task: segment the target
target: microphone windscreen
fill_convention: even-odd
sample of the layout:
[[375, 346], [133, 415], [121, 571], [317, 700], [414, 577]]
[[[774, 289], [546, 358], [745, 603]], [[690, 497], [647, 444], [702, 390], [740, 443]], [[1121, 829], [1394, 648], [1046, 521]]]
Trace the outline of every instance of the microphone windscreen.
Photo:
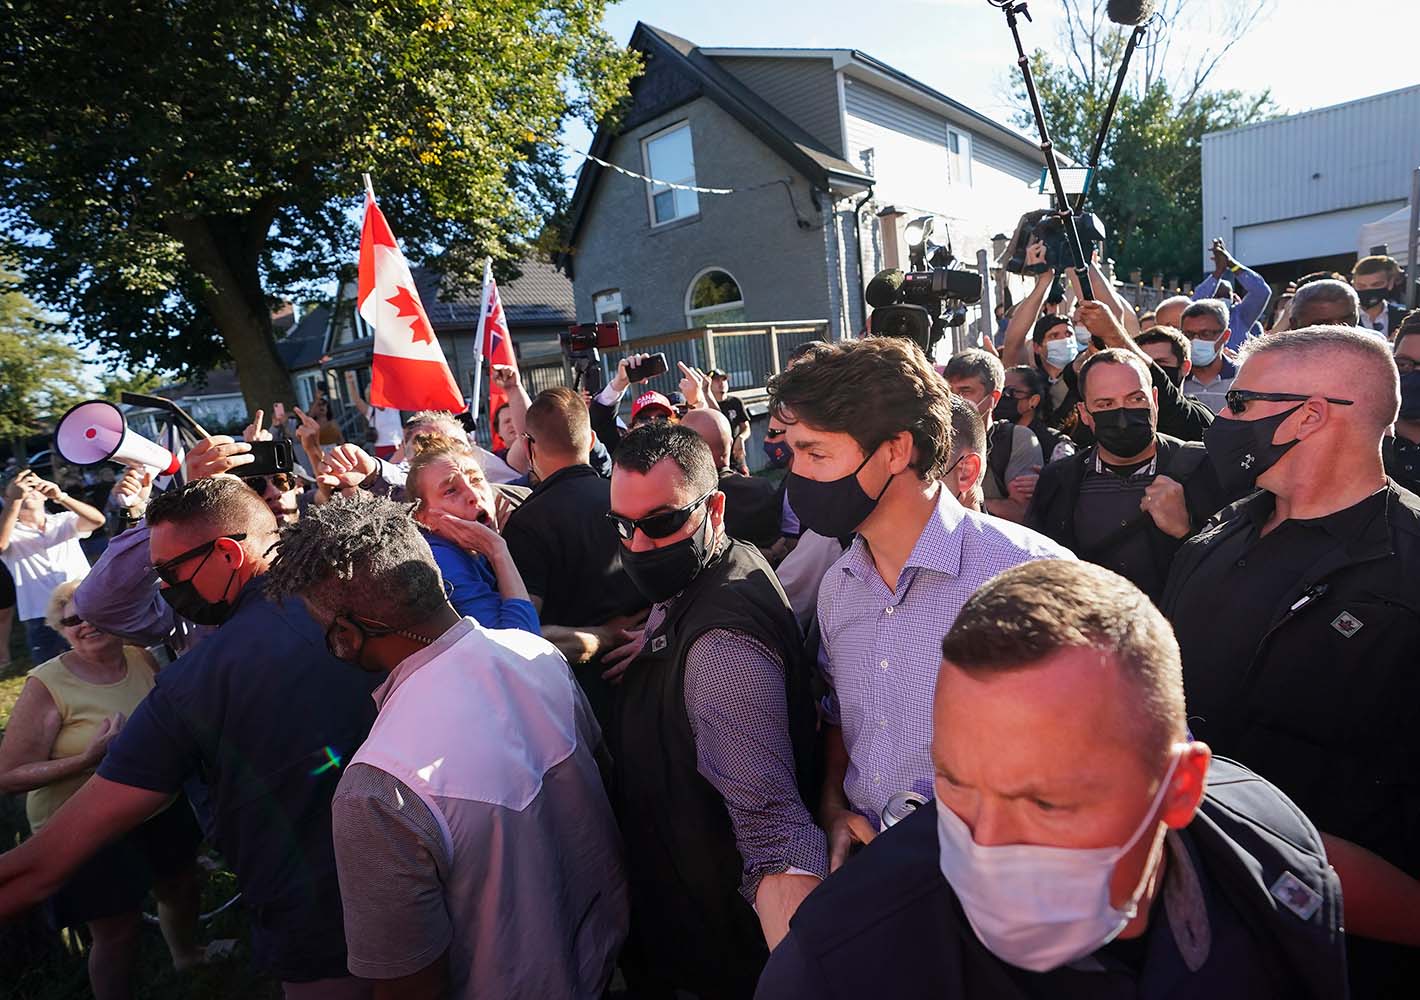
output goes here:
[[888, 269], [880, 272], [869, 282], [864, 294], [868, 304], [874, 308], [878, 308], [893, 304], [904, 281], [904, 273], [898, 269]]
[[1127, 26], [1137, 26], [1144, 23], [1154, 15], [1157, 5], [1157, 0], [1107, 0], [1107, 15], [1109, 20], [1114, 23]]

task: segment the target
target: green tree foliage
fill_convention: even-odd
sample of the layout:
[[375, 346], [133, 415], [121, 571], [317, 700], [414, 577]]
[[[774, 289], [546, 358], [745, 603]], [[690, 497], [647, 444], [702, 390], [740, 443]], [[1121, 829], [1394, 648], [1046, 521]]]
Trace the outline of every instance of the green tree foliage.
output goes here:
[[[1119, 272], [1141, 269], [1146, 279], [1154, 273], [1185, 278], [1199, 273], [1203, 253], [1201, 149], [1204, 134], [1258, 121], [1276, 114], [1269, 95], [1209, 89], [1206, 82], [1231, 45], [1205, 51], [1170, 50], [1172, 28], [1200, 28], [1199, 21], [1219, 6], [1202, 0], [1164, 0], [1148, 46], [1137, 53], [1102, 153], [1095, 191], [1087, 208], [1100, 216], [1107, 230], [1106, 256], [1115, 257]], [[1030, 59], [1048, 126], [1058, 149], [1078, 162], [1086, 164], [1109, 97], [1129, 32], [1107, 21], [1104, 0], [1066, 0], [1058, 52], [1035, 51]], [[1265, 10], [1265, 3], [1223, 3], [1221, 22], [1210, 35], [1235, 39], [1252, 26]], [[1035, 128], [1023, 85], [1016, 84], [1017, 124], [1031, 133]]]
[[20, 278], [10, 270], [0, 270], [0, 440], [21, 440], [41, 430], [45, 418], [57, 415], [89, 392], [81, 354], [20, 289]]
[[491, 255], [507, 277], [525, 239], [562, 203], [562, 172], [536, 137], [554, 135], [568, 114], [593, 120], [614, 110], [638, 64], [599, 28], [606, 0], [154, 0], [136, 5], [130, 0], [8, 0], [0, 56], [0, 221], [32, 297], [68, 315], [71, 329], [133, 369], [154, 367], [194, 374], [234, 361], [251, 407], [293, 397], [275, 351], [269, 312], [274, 300], [311, 298], [337, 274], [349, 275], [355, 259], [362, 172], [372, 173], [382, 206], [408, 254], [467, 284]]

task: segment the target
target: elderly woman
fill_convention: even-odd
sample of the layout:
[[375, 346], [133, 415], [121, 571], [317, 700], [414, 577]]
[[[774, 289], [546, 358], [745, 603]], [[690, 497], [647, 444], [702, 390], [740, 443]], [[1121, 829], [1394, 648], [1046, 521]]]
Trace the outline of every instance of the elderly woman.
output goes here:
[[[49, 601], [46, 620], [72, 648], [32, 669], [15, 705], [0, 748], [0, 793], [27, 792], [26, 808], [31, 830], [38, 831], [94, 772], [123, 723], [154, 686], [157, 666], [150, 654], [88, 624], [75, 613], [71, 599], [80, 582], [75, 580], [57, 586]], [[55, 929], [86, 922], [92, 937], [88, 966], [91, 987], [98, 1000], [131, 997], [131, 981], [141, 922], [141, 904], [151, 886], [158, 899], [161, 927], [178, 969], [202, 962], [204, 955], [194, 942], [199, 885], [193, 855], [202, 835], [185, 801], [181, 799], [96, 855], [47, 901], [46, 910]]]
[[451, 587], [450, 601], [460, 614], [471, 617], [487, 628], [518, 628], [541, 635], [539, 620], [519, 572], [499, 531], [499, 505], [475, 453], [463, 442], [439, 434], [420, 434], [414, 438], [406, 488], [407, 495], [415, 501], [414, 517], [421, 524], [447, 586]]

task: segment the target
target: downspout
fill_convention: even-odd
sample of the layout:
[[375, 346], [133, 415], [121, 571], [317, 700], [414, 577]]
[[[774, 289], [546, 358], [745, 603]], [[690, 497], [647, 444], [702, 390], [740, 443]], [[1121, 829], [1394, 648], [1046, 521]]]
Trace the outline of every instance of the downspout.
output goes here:
[[[838, 263], [836, 224], [834, 217], [834, 202], [830, 192], [815, 189], [812, 196], [819, 211], [824, 241], [825, 278], [829, 301], [828, 305], [829, 339], [834, 342], [843, 339], [842, 286], [837, 274], [839, 270]], [[821, 195], [826, 196], [826, 200], [820, 200]]]
[[870, 184], [864, 195], [856, 204], [854, 208], [854, 230], [857, 253], [858, 265], [860, 313], [864, 331], [867, 327], [868, 317], [866, 294], [866, 285], [868, 280], [865, 273], [861, 224], [861, 212], [865, 204], [872, 198], [874, 191], [874, 186]]

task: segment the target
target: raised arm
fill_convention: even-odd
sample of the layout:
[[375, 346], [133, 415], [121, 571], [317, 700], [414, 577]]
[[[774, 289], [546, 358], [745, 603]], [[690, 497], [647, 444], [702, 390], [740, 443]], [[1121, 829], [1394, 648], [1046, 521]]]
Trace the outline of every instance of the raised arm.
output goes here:
[[[1044, 303], [1054, 279], [1054, 272], [1048, 270], [1036, 276], [1036, 285], [1015, 310], [1008, 323], [1001, 353], [1001, 361], [1008, 366], [1032, 364], [1034, 360], [1027, 342], [1035, 325], [1041, 314]], [[1034, 256], [1043, 261], [1044, 249], [1042, 244], [1033, 244], [1028, 248], [1026, 259], [1029, 264]]]
[[519, 473], [526, 473], [531, 469], [523, 436], [526, 432], [526, 414], [531, 401], [521, 381], [519, 371], [515, 366], [492, 365], [490, 371], [490, 381], [505, 393], [516, 434], [515, 440], [504, 442], [508, 447], [506, 462], [511, 468]]

